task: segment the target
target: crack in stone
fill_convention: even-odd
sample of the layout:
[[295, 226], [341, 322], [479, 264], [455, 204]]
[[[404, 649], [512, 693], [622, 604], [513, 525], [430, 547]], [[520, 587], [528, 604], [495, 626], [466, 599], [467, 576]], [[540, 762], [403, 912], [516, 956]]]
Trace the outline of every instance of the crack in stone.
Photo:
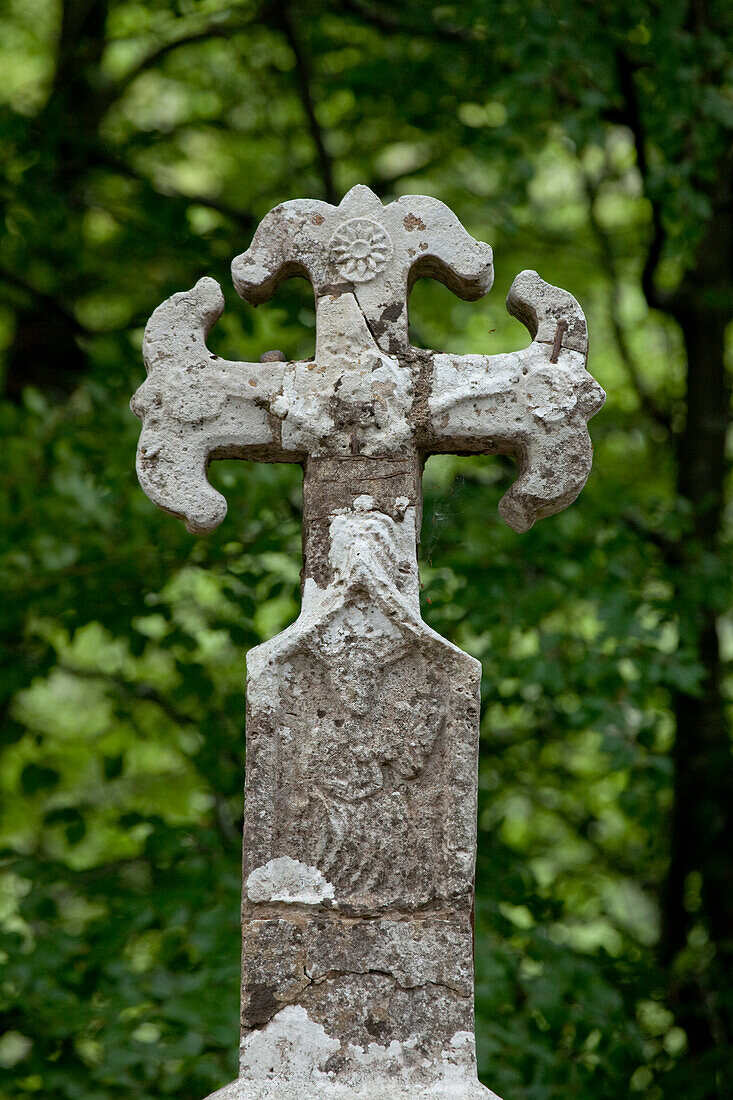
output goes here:
[[420, 981], [400, 981], [393, 971], [380, 968], [347, 969], [331, 968], [318, 977], [311, 976], [304, 964], [304, 973], [311, 984], [319, 985], [328, 980], [335, 980], [339, 978], [373, 975], [386, 977], [402, 989], [419, 989], [433, 987], [446, 989], [460, 997], [465, 999], [467, 996], [462, 987], [455, 983], [427, 979]]
[[244, 903], [243, 910], [252, 914], [255, 919], [273, 919], [299, 916], [312, 918], [315, 912], [320, 916], [346, 923], [373, 922], [385, 919], [396, 921], [410, 921], [426, 919], [434, 919], [447, 922], [461, 920], [465, 911], [465, 899], [457, 899], [454, 907], [440, 907], [433, 903], [417, 904], [407, 909], [397, 909], [392, 907], [359, 909], [348, 905], [308, 906], [295, 902], [270, 902]]
[[299, 1004], [306, 990], [311, 987], [344, 979], [363, 977], [372, 975], [386, 978], [395, 986], [405, 991], [431, 988], [444, 989], [464, 1001], [472, 1000], [472, 996], [456, 983], [428, 979], [420, 981], [401, 981], [391, 970], [375, 967], [353, 968], [332, 967], [317, 977], [309, 972], [307, 963], [302, 963], [302, 972], [305, 983], [291, 993], [282, 995], [276, 992], [276, 987], [260, 983], [254, 983], [243, 988], [248, 998], [246, 1007], [247, 1031], [251, 1033], [261, 1030], [286, 1006]]

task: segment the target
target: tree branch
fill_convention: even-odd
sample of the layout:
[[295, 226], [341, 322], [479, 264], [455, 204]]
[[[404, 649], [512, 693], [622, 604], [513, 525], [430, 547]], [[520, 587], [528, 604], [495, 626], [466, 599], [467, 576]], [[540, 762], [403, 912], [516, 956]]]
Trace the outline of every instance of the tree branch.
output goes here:
[[71, 675], [85, 679], [96, 680], [114, 687], [120, 691], [123, 695], [133, 699], [150, 702], [159, 707], [174, 724], [179, 726], [188, 725], [196, 721], [195, 716], [185, 714], [163, 697], [156, 687], [147, 683], [131, 682], [120, 676], [59, 661], [55, 667]]
[[121, 97], [130, 85], [142, 74], [156, 67], [159, 62], [169, 54], [179, 48], [214, 39], [229, 40], [233, 34], [247, 29], [253, 20], [238, 19], [213, 21], [200, 29], [163, 44], [153, 50], [132, 69], [122, 76], [111, 89], [108, 98], [108, 106]]
[[682, 547], [680, 541], [670, 537], [662, 531], [651, 528], [636, 515], [629, 512], [621, 512], [620, 515], [623, 522], [633, 533], [654, 545], [660, 552], [666, 564], [671, 567], [678, 566], [682, 561]]
[[433, 21], [432, 25], [414, 25], [406, 24], [390, 11], [386, 11], [371, 3], [366, 3], [361, 0], [342, 0], [341, 7], [376, 27], [384, 34], [401, 34], [412, 37], [430, 38], [442, 42], [450, 41], [462, 43], [482, 44], [486, 41], [485, 36], [473, 29], [461, 27], [455, 24]]
[[668, 412], [659, 406], [647, 389], [641, 379], [637, 363], [628, 342], [620, 314], [620, 278], [613, 249], [609, 238], [598, 220], [595, 211], [596, 192], [587, 176], [584, 176], [588, 202], [589, 221], [600, 250], [608, 275], [609, 284], [609, 314], [619, 354], [640, 405], [649, 418], [664, 428], [666, 432], [671, 432], [671, 419]]
[[317, 118], [311, 87], [311, 74], [309, 62], [293, 23], [286, 0], [275, 0], [271, 10], [295, 58], [297, 83], [301, 101], [311, 137], [316, 150], [326, 201], [335, 205], [338, 200], [338, 194], [335, 186], [332, 160], [326, 148], [323, 132]]
[[119, 98], [139, 76], [153, 68], [166, 56], [178, 48], [216, 38], [228, 38], [231, 32], [229, 28], [215, 25], [201, 31], [189, 34], [178, 39], [164, 44], [149, 54], [135, 67], [118, 80], [113, 89], [114, 98]]
[[636, 67], [622, 50], [616, 49], [615, 57], [622, 107], [619, 119], [631, 132], [634, 143], [637, 165], [642, 181], [644, 192], [650, 204], [652, 215], [652, 234], [641, 278], [642, 289], [650, 307], [666, 311], [671, 305], [673, 297], [660, 293], [654, 283], [654, 276], [662, 254], [666, 236], [661, 215], [661, 204], [650, 194], [648, 164], [645, 135], [635, 80]]
[[141, 184], [157, 194], [167, 198], [176, 199], [189, 204], [204, 206], [219, 213], [235, 222], [247, 232], [252, 232], [256, 225], [256, 218], [248, 211], [241, 211], [215, 199], [199, 195], [187, 195], [170, 187], [157, 185], [150, 179], [137, 171], [134, 167], [106, 152], [94, 153], [90, 160], [100, 166], [108, 168]]
[[35, 287], [26, 280], [3, 266], [0, 269], [0, 279], [9, 285], [13, 286], [43, 305], [49, 310], [54, 313], [72, 328], [77, 335], [89, 337], [100, 335], [97, 331], [88, 328], [82, 324], [72, 311], [52, 295]]

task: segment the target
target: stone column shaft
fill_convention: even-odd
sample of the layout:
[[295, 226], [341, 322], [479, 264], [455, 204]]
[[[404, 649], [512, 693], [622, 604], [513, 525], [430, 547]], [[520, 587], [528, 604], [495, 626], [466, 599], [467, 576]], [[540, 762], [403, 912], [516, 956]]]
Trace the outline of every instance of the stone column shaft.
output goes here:
[[289, 1061], [291, 1072], [319, 1079], [320, 1096], [348, 1085], [348, 1096], [371, 1096], [377, 1079], [386, 1096], [437, 1096], [460, 1076], [464, 1095], [478, 1095], [473, 1054], [473, 970], [471, 922], [475, 845], [479, 665], [420, 622], [416, 552], [421, 463], [415, 452], [407, 456], [314, 458], [308, 461], [304, 485], [304, 585], [302, 614], [292, 628], [249, 654], [243, 915], [242, 1077], [259, 1074], [268, 1056]]

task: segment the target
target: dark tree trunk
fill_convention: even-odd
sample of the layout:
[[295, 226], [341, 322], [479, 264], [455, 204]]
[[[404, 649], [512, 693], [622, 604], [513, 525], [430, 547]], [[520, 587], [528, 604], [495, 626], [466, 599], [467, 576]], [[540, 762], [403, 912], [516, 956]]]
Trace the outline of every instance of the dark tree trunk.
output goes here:
[[[694, 270], [686, 281], [672, 311], [681, 328], [687, 352], [687, 411], [685, 427], [676, 440], [677, 493], [690, 510], [690, 534], [679, 551], [675, 597], [680, 616], [681, 643], [695, 646], [705, 676], [699, 693], [678, 689], [672, 702], [676, 721], [674, 800], [671, 826], [669, 871], [663, 896], [661, 962], [672, 971], [672, 997], [677, 1003], [679, 1022], [687, 1032], [690, 1056], [700, 1060], [699, 1082], [706, 1081], [704, 1095], [714, 1097], [733, 1096], [730, 1049], [733, 1038], [733, 880], [730, 875], [730, 852], [733, 845], [733, 758], [727, 721], [717, 617], [730, 600], [715, 586], [729, 582], [705, 576], [706, 566], [718, 551], [722, 531], [726, 472], [725, 442], [731, 419], [731, 390], [725, 363], [725, 330], [731, 316], [733, 225], [730, 164], [726, 166], [714, 198], [712, 215]], [[712, 954], [707, 961], [683, 965], [680, 955], [695, 924], [703, 927]], [[700, 905], [689, 897], [697, 881], [700, 889]]]
[[[52, 92], [40, 115], [29, 122], [28, 143], [39, 153], [36, 169], [27, 172], [24, 198], [35, 215], [38, 238], [33, 251], [50, 259], [54, 268], [56, 285], [34, 288], [24, 272], [13, 272], [9, 278], [17, 304], [15, 319], [15, 339], [7, 354], [4, 388], [6, 397], [17, 402], [27, 384], [37, 386], [49, 395], [65, 396], [77, 386], [87, 362], [78, 342], [79, 328], [74, 319], [73, 297], [76, 286], [73, 275], [62, 270], [69, 257], [64, 251], [54, 257], [54, 240], [65, 240], [70, 226], [79, 225], [84, 206], [84, 179], [93, 160], [89, 152], [98, 140], [98, 128], [108, 103], [100, 66], [105, 43], [107, 0], [64, 0]], [[58, 196], [64, 196], [63, 206], [58, 205]]]

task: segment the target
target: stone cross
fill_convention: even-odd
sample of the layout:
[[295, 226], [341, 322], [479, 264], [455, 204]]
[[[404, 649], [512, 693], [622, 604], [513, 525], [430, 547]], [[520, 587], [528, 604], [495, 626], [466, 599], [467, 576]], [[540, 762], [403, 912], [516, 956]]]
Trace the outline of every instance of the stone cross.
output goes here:
[[480, 663], [430, 629], [420, 618], [417, 554], [421, 515], [421, 471], [427, 456], [438, 452], [508, 454], [516, 459], [520, 474], [499, 505], [501, 515], [518, 533], [572, 503], [587, 479], [593, 455], [586, 422], [603, 405], [604, 393], [586, 370], [588, 331], [576, 299], [527, 270], [514, 279], [506, 307], [527, 326], [533, 342], [518, 354], [458, 355], [418, 349], [409, 344], [407, 302], [414, 280], [431, 276], [467, 300], [485, 295], [493, 281], [492, 248], [472, 238], [445, 204], [425, 196], [403, 197], [385, 206], [366, 186], [357, 186], [336, 206], [313, 200], [286, 201], [263, 218], [249, 249], [231, 264], [235, 288], [251, 304], [263, 303], [289, 276], [303, 276], [314, 286], [317, 314], [315, 357], [291, 363], [271, 352], [260, 363], [228, 362], [209, 352], [205, 338], [225, 307], [219, 285], [209, 277], [164, 302], [151, 316], [143, 342], [148, 376], [131, 403], [143, 423], [136, 466], [149, 498], [196, 533], [212, 530], [225, 518], [226, 501], [206, 480], [208, 462], [227, 457], [300, 463], [304, 468], [302, 611], [293, 626], [248, 653], [242, 916], [243, 960], [239, 1078], [215, 1094], [217, 1100], [427, 1100], [493, 1097], [477, 1080], [474, 1045], [472, 923], [475, 864]]

